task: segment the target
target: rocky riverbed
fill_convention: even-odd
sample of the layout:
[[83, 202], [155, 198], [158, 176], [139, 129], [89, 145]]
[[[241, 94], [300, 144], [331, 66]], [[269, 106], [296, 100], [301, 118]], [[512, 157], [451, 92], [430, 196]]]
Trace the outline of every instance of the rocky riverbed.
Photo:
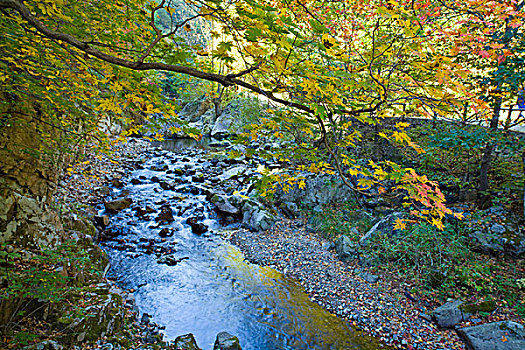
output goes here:
[[[149, 144], [139, 139], [133, 139], [128, 144], [120, 146], [113, 162], [93, 162], [87, 167], [97, 167], [98, 171], [106, 174], [102, 179], [94, 178], [90, 185], [86, 185], [86, 176], [72, 177], [79, 190], [71, 200], [100, 206], [97, 221], [107, 247], [116, 251], [123, 251], [127, 258], [137, 261], [152, 256], [159, 265], [176, 268], [193, 262], [186, 256], [173, 254], [180, 242], [171, 242], [173, 235], [182, 228], [186, 235], [193, 234], [195, 241], [216, 241], [216, 236], [229, 235], [230, 241], [239, 247], [249, 261], [259, 265], [274, 267], [288, 278], [296, 279], [312, 301], [367, 333], [375, 336], [385, 344], [401, 348], [438, 349], [461, 349], [466, 347], [454, 330], [441, 329], [428, 317], [434, 306], [419, 301], [402, 285], [386, 282], [362, 269], [356, 262], [344, 263], [338, 259], [331, 243], [323, 241], [307, 229], [304, 220], [284, 220], [283, 212], [293, 216], [297, 209], [288, 197], [284, 207], [271, 207], [245, 195], [251, 195], [249, 177], [254, 175], [257, 162], [245, 158], [229, 159], [221, 151], [210, 157], [208, 151], [187, 149], [187, 142], [171, 141], [175, 153], [152, 149]], [[325, 190], [308, 184], [308, 200], [313, 203], [330, 200], [330, 196], [345, 197], [339, 189]], [[137, 202], [129, 196], [133, 186], [146, 186], [152, 189], [150, 196], [160, 196]], [[151, 223], [155, 237], [133, 237], [147, 226], [140, 224], [140, 220]], [[150, 280], [145, 285], [131, 281], [127, 286], [133, 291], [155, 283]], [[111, 222], [122, 221], [121, 230], [107, 230]], [[146, 169], [148, 173], [136, 173], [137, 169]], [[192, 197], [194, 201], [184, 202], [184, 197]], [[126, 209], [123, 216], [114, 213]], [[228, 226], [227, 232], [222, 233], [224, 225]], [[234, 285], [239, 276], [233, 276]], [[228, 143], [216, 144], [223, 147]], [[101, 205], [106, 202], [103, 212]]]

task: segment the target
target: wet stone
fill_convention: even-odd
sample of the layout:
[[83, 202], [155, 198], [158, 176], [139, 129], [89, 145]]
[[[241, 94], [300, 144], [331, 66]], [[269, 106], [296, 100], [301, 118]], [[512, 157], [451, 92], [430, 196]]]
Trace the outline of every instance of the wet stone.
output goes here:
[[159, 232], [159, 236], [162, 237], [169, 237], [173, 236], [174, 233], [172, 228], [164, 228]]
[[198, 218], [196, 217], [191, 217], [186, 220], [186, 222], [191, 228], [193, 233], [198, 234], [202, 234], [208, 231], [208, 227], [202, 223], [198, 222]]
[[241, 350], [241, 349], [238, 338], [232, 335], [227, 332], [221, 332], [217, 335], [213, 350]]
[[168, 206], [163, 206], [162, 208], [161, 206], [161, 211], [157, 217], [155, 219], [156, 222], [159, 223], [170, 223], [174, 221], [174, 219], [172, 211], [170, 207]]
[[115, 213], [130, 207], [133, 201], [131, 198], [124, 198], [112, 201], [105, 202], [104, 204], [106, 211]]

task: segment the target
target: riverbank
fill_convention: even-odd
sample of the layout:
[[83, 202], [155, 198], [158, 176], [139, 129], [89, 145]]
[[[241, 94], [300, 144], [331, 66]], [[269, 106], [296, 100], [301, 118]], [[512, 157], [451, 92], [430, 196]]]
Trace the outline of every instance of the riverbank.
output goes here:
[[[465, 349], [464, 345], [454, 330], [441, 330], [426, 316], [438, 305], [422, 302], [411, 294], [406, 286], [395, 282], [395, 276], [384, 276], [377, 282], [370, 282], [371, 277], [356, 263], [346, 264], [340, 261], [330, 247], [329, 243], [321, 240], [305, 228], [305, 224], [300, 220], [291, 221], [285, 220], [275, 225], [265, 232], [235, 231], [230, 238], [231, 242], [240, 247], [248, 261], [264, 266], [272, 266], [300, 283], [313, 301], [367, 333], [376, 337], [386, 344], [400, 348], [435, 349]], [[146, 166], [145, 162], [151, 149], [149, 143], [139, 139], [132, 139], [129, 143], [121, 146], [114, 156], [101, 161], [91, 160], [74, 180], [78, 190], [70, 202], [100, 203], [100, 192], [106, 192], [105, 185], [109, 184], [112, 192], [122, 177], [123, 182], [129, 181], [128, 174], [138, 167]], [[90, 166], [96, 167], [99, 173], [106, 174], [94, 182], [90, 182], [88, 172]], [[154, 169], [161, 169], [160, 165], [155, 164]], [[466, 322], [459, 326], [473, 325]], [[227, 171], [220, 168], [213, 171]], [[84, 186], [87, 181], [90, 185]]]
[[230, 236], [230, 241], [239, 247], [248, 261], [264, 266], [271, 266], [300, 282], [311, 299], [333, 313], [347, 320], [353, 325], [378, 338], [387, 344], [398, 348], [419, 349], [465, 349], [464, 345], [454, 330], [439, 329], [435, 324], [425, 319], [425, 311], [431, 311], [430, 306], [418, 302], [401, 286], [387, 283], [381, 280], [375, 283], [368, 282], [359, 275], [365, 271], [356, 264], [346, 264], [340, 261], [333, 251], [327, 250], [328, 243], [320, 240], [313, 234], [306, 231], [304, 222], [300, 220], [285, 220], [266, 232], [251, 232], [247, 230], [236, 231]]

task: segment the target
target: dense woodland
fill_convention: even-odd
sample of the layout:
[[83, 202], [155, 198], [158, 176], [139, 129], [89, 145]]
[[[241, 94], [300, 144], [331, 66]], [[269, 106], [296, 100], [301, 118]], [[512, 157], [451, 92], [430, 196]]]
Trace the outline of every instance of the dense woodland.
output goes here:
[[[354, 244], [380, 219], [393, 213], [389, 232], [371, 238], [372, 242], [360, 250], [370, 271], [434, 306], [453, 298], [484, 306], [472, 311], [484, 322], [507, 319], [523, 320], [525, 313], [525, 135], [525, 2], [516, 0], [342, 0], [136, 0], [106, 1], [46, 0], [42, 1], [0, 0], [0, 268], [1, 347], [18, 348], [54, 338], [72, 345], [76, 340], [43, 316], [42, 309], [67, 315], [56, 318], [64, 325], [87, 312], [81, 308], [92, 303], [85, 291], [101, 281], [105, 266], [104, 253], [88, 238], [71, 242], [71, 231], [95, 235], [91, 217], [78, 219], [85, 210], [62, 202], [58, 194], [71, 175], [81, 177], [85, 186], [103, 181], [98, 164], [119, 162], [114, 151], [132, 137], [156, 141], [174, 135], [200, 140], [207, 133], [184, 117], [184, 109], [197, 101], [199, 108], [213, 111], [216, 117], [236, 103], [235, 130], [227, 139], [240, 147], [231, 156], [259, 157], [279, 165], [278, 170], [265, 168], [254, 183], [260, 197], [278, 206], [278, 193], [307, 188], [312, 177], [332, 176], [353, 193], [345, 202], [302, 208], [299, 216], [317, 236], [332, 242], [345, 235]], [[118, 336], [135, 340], [126, 325], [126, 333]], [[81, 341], [95, 342], [97, 335]]]

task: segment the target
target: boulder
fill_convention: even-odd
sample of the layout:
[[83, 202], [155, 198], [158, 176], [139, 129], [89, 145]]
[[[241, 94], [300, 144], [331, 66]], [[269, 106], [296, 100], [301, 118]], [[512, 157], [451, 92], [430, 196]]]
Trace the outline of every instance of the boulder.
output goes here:
[[174, 219], [172, 211], [170, 207], [166, 205], [165, 205], [161, 207], [161, 211], [157, 217], [155, 219], [156, 222], [161, 223], [170, 223], [174, 221]]
[[176, 186], [175, 183], [171, 182], [163, 181], [159, 181], [159, 185], [162, 189], [167, 190], [174, 190], [175, 186]]
[[193, 233], [200, 235], [208, 231], [208, 226], [205, 225], [205, 224], [198, 222], [198, 218], [194, 217], [191, 217], [187, 219], [186, 222], [191, 228]]
[[475, 326], [457, 329], [460, 336], [466, 343], [469, 349], [478, 350], [520, 350], [525, 349], [525, 333], [524, 326], [518, 323], [510, 321], [503, 321], [499, 322], [495, 322]]
[[457, 300], [453, 300], [442, 305], [433, 311], [431, 315], [433, 319], [440, 327], [445, 328], [453, 328], [456, 324], [465, 320], [471, 315], [461, 310], [461, 306], [464, 302]]
[[158, 257], [157, 263], [160, 264], [165, 264], [169, 266], [173, 266], [177, 265], [181, 261], [189, 259], [189, 257], [177, 257], [173, 254], [167, 254], [169, 255], [164, 255], [159, 258]]
[[230, 201], [228, 197], [221, 195], [216, 194], [211, 197], [210, 201], [214, 204], [218, 212], [222, 214], [235, 216], [240, 214], [240, 209], [234, 206]]
[[124, 187], [124, 183], [119, 178], [115, 178], [111, 180], [111, 182], [112, 186], [116, 188], [120, 188]]
[[168, 237], [174, 236], [173, 235], [174, 233], [172, 228], [164, 228], [160, 230], [159, 235], [159, 236], [163, 238]]
[[505, 249], [504, 246], [505, 241], [498, 235], [493, 232], [489, 231], [484, 231], [478, 230], [468, 235], [472, 240], [473, 245], [474, 249], [487, 253], [494, 254], [499, 254], [503, 253]]
[[201, 173], [199, 173], [193, 176], [192, 177], [192, 181], [195, 182], [199, 183], [203, 183], [206, 179], [205, 175]]
[[134, 201], [130, 198], [126, 197], [127, 198], [124, 198], [112, 201], [105, 202], [104, 204], [106, 211], [115, 213], [130, 207], [133, 202]]
[[230, 135], [230, 129], [235, 119], [234, 115], [228, 112], [224, 112], [217, 118], [210, 133], [212, 137], [219, 140], [224, 138]]
[[284, 203], [289, 202], [294, 203], [301, 207], [306, 208], [314, 207], [318, 205], [322, 205], [334, 202], [345, 202], [352, 198], [352, 191], [336, 176], [323, 176], [313, 175], [305, 178], [305, 188], [301, 189], [298, 185], [294, 186], [286, 192], [283, 190], [278, 190], [275, 195], [276, 199]]
[[196, 341], [193, 334], [189, 333], [189, 334], [179, 336], [175, 339], [174, 344], [174, 348], [178, 350], [201, 350], [197, 345]]
[[349, 262], [355, 259], [359, 259], [359, 254], [357, 244], [351, 241], [350, 238], [345, 235], [341, 235], [335, 242], [335, 249], [339, 259], [344, 262]]
[[242, 222], [243, 226], [253, 231], [264, 231], [268, 229], [274, 225], [278, 218], [265, 209], [263, 205], [253, 200], [245, 200], [242, 206], [243, 218]]
[[227, 332], [221, 332], [217, 334], [217, 335], [213, 350], [241, 350], [241, 349], [238, 338], [232, 335]]
[[236, 166], [234, 167], [229, 169], [219, 176], [220, 181], [224, 181], [236, 178], [241, 175], [245, 174], [247, 172], [247, 168], [244, 166]]

